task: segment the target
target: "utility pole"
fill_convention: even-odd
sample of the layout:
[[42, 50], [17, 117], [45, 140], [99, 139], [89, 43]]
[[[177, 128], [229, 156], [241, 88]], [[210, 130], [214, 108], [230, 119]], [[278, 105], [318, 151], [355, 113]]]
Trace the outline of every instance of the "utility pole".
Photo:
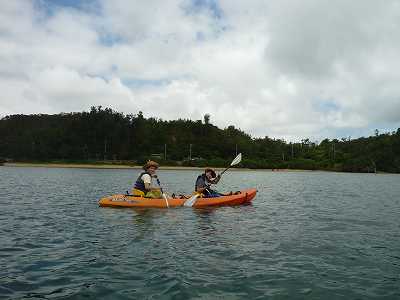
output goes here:
[[334, 141], [332, 146], [333, 154], [333, 160], [335, 160], [335, 145]]
[[376, 162], [375, 164], [375, 162], [371, 160], [374, 168], [374, 173], [377, 174]]
[[168, 159], [167, 158], [167, 144], [165, 144], [164, 147], [164, 160]]
[[235, 153], [236, 151], [236, 157], [238, 154], [238, 147], [236, 143], [236, 149]]
[[294, 146], [292, 142], [291, 144], [291, 148], [292, 160], [294, 157]]
[[189, 161], [191, 161], [192, 151], [192, 144], [188, 145], [190, 146], [189, 149]]
[[104, 142], [104, 162], [106, 159], [107, 145], [107, 139], [105, 139]]

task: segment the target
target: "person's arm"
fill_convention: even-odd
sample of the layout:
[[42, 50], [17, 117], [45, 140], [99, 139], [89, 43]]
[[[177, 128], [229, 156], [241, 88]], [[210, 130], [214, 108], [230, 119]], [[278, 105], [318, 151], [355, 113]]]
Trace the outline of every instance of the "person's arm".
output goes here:
[[221, 175], [219, 174], [213, 179], [209, 181], [213, 184], [217, 184], [219, 181], [221, 177]]
[[144, 183], [144, 185], [146, 190], [149, 191], [151, 190], [151, 178], [149, 174], [144, 174], [142, 175], [142, 179]]
[[203, 193], [205, 192], [208, 187], [197, 187], [196, 192]]

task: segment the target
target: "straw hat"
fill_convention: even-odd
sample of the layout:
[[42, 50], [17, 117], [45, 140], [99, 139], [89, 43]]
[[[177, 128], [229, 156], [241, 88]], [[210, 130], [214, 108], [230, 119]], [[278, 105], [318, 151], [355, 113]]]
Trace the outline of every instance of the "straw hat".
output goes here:
[[144, 171], [145, 170], [146, 170], [151, 167], [155, 167], [156, 169], [160, 166], [159, 165], [157, 162], [150, 160], [143, 166]]

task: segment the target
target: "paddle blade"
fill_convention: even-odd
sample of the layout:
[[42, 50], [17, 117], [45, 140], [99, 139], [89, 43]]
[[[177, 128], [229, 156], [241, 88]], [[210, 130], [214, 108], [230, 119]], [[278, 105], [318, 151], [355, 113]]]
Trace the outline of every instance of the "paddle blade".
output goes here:
[[239, 153], [232, 162], [231, 165], [232, 166], [236, 165], [240, 163], [242, 159], [242, 155], [243, 154]]
[[188, 199], [184, 202], [183, 206], [188, 207], [192, 207], [194, 204], [199, 195], [200, 194], [196, 194], [192, 196], [192, 197]]
[[169, 205], [167, 197], [163, 192], [162, 195], [166, 203], [166, 207], [169, 208]]

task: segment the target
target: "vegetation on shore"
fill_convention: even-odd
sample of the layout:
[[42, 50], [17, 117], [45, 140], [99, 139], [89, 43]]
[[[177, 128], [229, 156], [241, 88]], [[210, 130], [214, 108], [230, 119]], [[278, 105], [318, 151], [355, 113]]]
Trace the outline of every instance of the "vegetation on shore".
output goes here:
[[145, 118], [142, 113], [125, 115], [107, 108], [93, 107], [89, 112], [65, 113], [50, 115], [41, 114], [31, 115], [15, 115], [7, 116], [0, 120], [0, 158], [4, 160], [35, 162], [53, 162], [58, 161], [63, 163], [96, 164], [100, 163], [130, 165], [140, 165], [149, 159], [154, 159], [167, 166], [207, 166], [222, 167], [228, 165], [237, 152], [242, 152], [244, 157], [240, 166], [246, 168], [324, 170], [356, 172], [373, 172], [377, 171], [400, 173], [400, 128], [394, 132], [381, 134], [377, 132], [372, 137], [353, 139], [325, 139], [318, 144], [307, 139], [297, 143], [289, 143], [281, 139], [263, 138], [254, 138], [233, 126], [221, 129], [211, 124], [209, 115], [205, 115], [203, 120], [192, 121], [183, 119], [168, 121], [152, 118]]

